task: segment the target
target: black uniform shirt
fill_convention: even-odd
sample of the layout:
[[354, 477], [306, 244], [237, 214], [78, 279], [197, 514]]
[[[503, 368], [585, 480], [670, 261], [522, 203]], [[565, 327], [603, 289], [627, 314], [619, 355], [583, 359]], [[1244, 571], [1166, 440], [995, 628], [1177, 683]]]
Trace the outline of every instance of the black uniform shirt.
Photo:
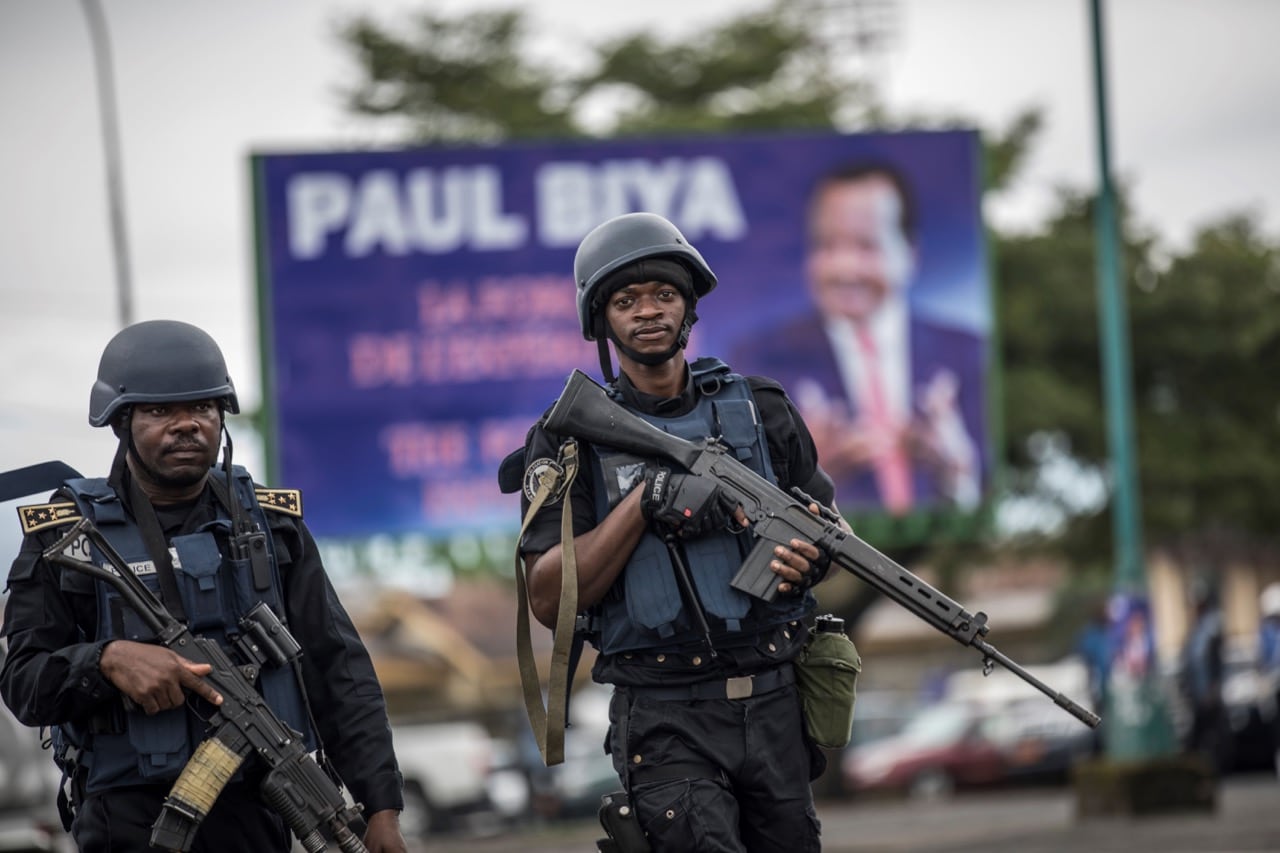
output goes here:
[[[696, 681], [754, 672], [793, 658], [799, 651], [808, 633], [802, 625], [791, 625], [756, 639], [756, 643], [719, 651], [713, 662], [702, 647], [664, 650], [660, 662], [655, 655], [599, 656], [592, 674], [596, 681], [614, 684], [669, 684]], [[766, 435], [771, 464], [782, 490], [798, 486], [825, 506], [834, 503], [834, 488], [828, 475], [819, 466], [813, 439], [791, 400], [776, 381], [763, 377], [746, 377]], [[696, 404], [694, 383], [687, 381], [681, 396], [664, 400], [638, 391], [623, 373], [617, 384], [627, 406], [648, 414], [673, 417], [689, 412]], [[526, 531], [519, 546], [526, 559], [544, 552], [560, 542], [560, 523], [563, 499], [545, 502]], [[581, 470], [569, 491], [575, 536], [588, 532], [596, 525], [596, 501], [591, 471]], [[525, 460], [527, 467], [542, 459], [556, 460], [561, 438], [547, 431], [540, 422], [531, 429], [526, 441]], [[580, 442], [579, 460], [589, 459], [589, 449]], [[522, 517], [531, 503], [527, 494], [522, 494]]]
[[[266, 512], [280, 565], [288, 627], [303, 648], [301, 663], [308, 698], [325, 748], [355, 801], [363, 805], [366, 815], [388, 808], [402, 808], [402, 780], [394, 755], [383, 695], [368, 654], [325, 573], [315, 541], [301, 519], [281, 513]], [[80, 720], [109, 711], [120, 695], [97, 667], [104, 642], [97, 642], [97, 601], [92, 577], [51, 565], [41, 556], [66, 530], [56, 526], [27, 535], [9, 574], [3, 629], [9, 648], [0, 671], [0, 693], [21, 722], [35, 727]], [[201, 497], [190, 504], [156, 508], [166, 539], [191, 531], [217, 516], [214, 493], [208, 486]], [[60, 492], [52, 501], [70, 501], [69, 495]]]

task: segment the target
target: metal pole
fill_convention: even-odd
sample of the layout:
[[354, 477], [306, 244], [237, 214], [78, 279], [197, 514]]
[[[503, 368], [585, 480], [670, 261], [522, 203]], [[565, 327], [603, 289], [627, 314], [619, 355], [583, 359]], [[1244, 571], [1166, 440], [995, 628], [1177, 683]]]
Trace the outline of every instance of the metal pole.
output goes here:
[[1097, 272], [1106, 421], [1112, 473], [1112, 515], [1115, 587], [1117, 595], [1123, 597], [1125, 620], [1115, 633], [1131, 640], [1136, 632], [1143, 632], [1142, 647], [1150, 649], [1146, 668], [1136, 673], [1111, 674], [1106, 737], [1108, 756], [1129, 759], [1152, 757], [1172, 751], [1172, 732], [1157, 683], [1158, 673], [1151, 636], [1150, 603], [1147, 595], [1132, 409], [1132, 393], [1127, 301], [1123, 285], [1121, 244], [1110, 163], [1102, 0], [1090, 0], [1098, 153], [1100, 180], [1096, 214]]
[[103, 12], [99, 0], [81, 0], [92, 45], [99, 102], [107, 188], [109, 216], [117, 290], [119, 321], [122, 328], [133, 322], [132, 284], [123, 196], [123, 174], [109, 37]]

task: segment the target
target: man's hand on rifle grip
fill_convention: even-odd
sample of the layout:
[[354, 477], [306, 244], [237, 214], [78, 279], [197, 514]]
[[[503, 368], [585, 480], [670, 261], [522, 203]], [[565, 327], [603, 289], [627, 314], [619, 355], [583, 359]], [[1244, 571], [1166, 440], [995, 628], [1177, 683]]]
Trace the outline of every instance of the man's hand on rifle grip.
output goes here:
[[107, 679], [148, 715], [182, 706], [186, 701], [186, 691], [190, 690], [215, 705], [222, 704], [222, 696], [203, 678], [212, 672], [210, 664], [197, 664], [162, 646], [125, 640], [114, 640], [104, 647], [98, 666]]
[[[778, 591], [784, 594], [798, 592], [815, 584], [814, 566], [823, 556], [822, 551], [815, 544], [798, 539], [791, 539], [788, 547], [780, 545], [776, 546], [774, 552], [775, 558], [769, 566], [782, 580], [778, 587]], [[815, 515], [822, 515], [820, 506], [815, 502], [808, 505], [809, 511]]]

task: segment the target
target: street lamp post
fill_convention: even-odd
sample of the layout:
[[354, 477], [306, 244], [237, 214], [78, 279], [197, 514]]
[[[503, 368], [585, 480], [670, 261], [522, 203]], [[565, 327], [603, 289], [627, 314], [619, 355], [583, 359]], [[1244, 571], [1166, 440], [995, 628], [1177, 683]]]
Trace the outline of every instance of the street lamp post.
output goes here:
[[123, 197], [123, 174], [111, 54], [105, 18], [99, 0], [81, 0], [93, 50], [96, 83], [98, 92], [106, 177], [109, 215], [117, 292], [118, 316], [121, 329], [133, 322], [133, 306], [131, 272]]
[[[1118, 220], [1110, 165], [1103, 27], [1102, 0], [1090, 0], [1098, 156], [1100, 179], [1095, 218], [1100, 335], [1107, 433], [1112, 478], [1112, 515], [1115, 593], [1112, 617], [1121, 623], [1112, 626], [1122, 645], [1112, 666], [1105, 711], [1107, 756], [1114, 759], [1144, 759], [1170, 754], [1174, 748], [1172, 730], [1158, 680], [1144, 567], [1144, 554], [1132, 411], [1133, 399], [1128, 333], [1128, 312], [1123, 281]], [[1135, 649], [1146, 650], [1140, 655], [1124, 654]]]

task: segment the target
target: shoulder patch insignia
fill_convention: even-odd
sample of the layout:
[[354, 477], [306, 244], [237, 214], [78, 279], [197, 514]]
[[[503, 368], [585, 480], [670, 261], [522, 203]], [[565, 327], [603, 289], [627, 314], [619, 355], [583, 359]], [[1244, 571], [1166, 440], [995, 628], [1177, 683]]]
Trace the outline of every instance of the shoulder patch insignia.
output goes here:
[[566, 483], [565, 470], [563, 466], [554, 460], [544, 457], [534, 460], [526, 469], [523, 480], [523, 489], [525, 497], [532, 503], [535, 499], [541, 483], [545, 480], [551, 488], [551, 493], [546, 497], [545, 503], [555, 502], [565, 490]]
[[21, 506], [17, 508], [24, 535], [43, 529], [73, 522], [81, 518], [76, 504], [72, 502], [59, 502], [46, 504]]
[[264, 509], [279, 512], [296, 517], [302, 518], [302, 505], [301, 494], [299, 490], [256, 487], [255, 494], [260, 506]]

